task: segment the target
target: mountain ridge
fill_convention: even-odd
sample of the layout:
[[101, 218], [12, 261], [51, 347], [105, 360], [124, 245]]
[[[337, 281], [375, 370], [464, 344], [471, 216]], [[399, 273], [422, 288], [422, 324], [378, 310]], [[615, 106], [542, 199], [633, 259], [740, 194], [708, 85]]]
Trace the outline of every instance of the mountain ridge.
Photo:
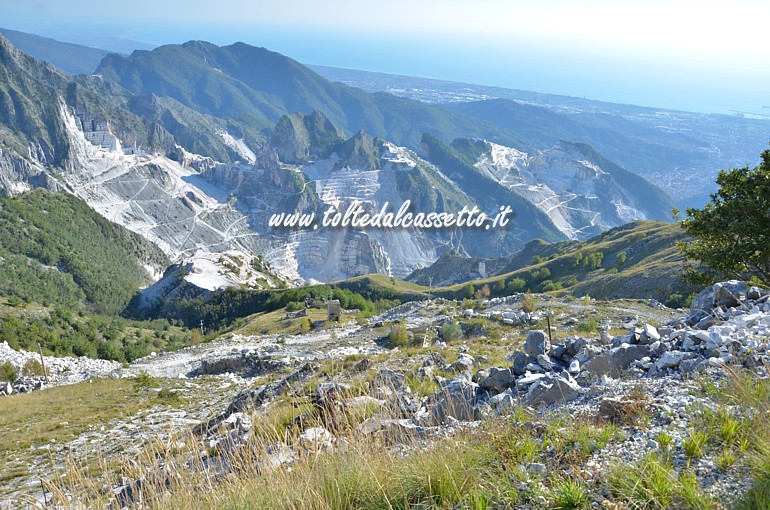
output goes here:
[[[8, 90], [17, 90], [18, 74], [26, 73], [33, 84], [29, 97], [47, 97], [48, 110], [29, 117], [52, 128], [61, 141], [60, 164], [49, 170], [43, 160], [22, 155], [30, 140], [23, 140], [15, 155], [86, 201], [106, 217], [128, 227], [157, 243], [177, 262], [196, 257], [202, 267], [211, 269], [210, 254], [234, 251], [262, 256], [275, 272], [292, 281], [329, 281], [375, 272], [403, 276], [434, 261], [445, 251], [458, 250], [473, 256], [497, 256], [520, 248], [530, 238], [558, 241], [581, 227], [557, 227], [551, 217], [525, 197], [479, 172], [477, 159], [424, 132], [417, 150], [411, 150], [363, 129], [347, 135], [326, 115], [317, 111], [283, 114], [271, 129], [242, 128], [243, 120], [216, 117], [189, 94], [197, 82], [167, 80], [158, 74], [167, 54], [184, 56], [168, 74], [181, 77], [205, 67], [204, 83], [225, 72], [232, 74], [212, 84], [245, 88], [264, 79], [249, 65], [264, 59], [277, 59], [301, 76], [307, 75], [300, 64], [268, 50], [238, 44], [223, 48], [199, 41], [136, 52], [130, 57], [106, 56], [102, 69], [126, 67], [124, 85], [145, 60], [158, 71], [136, 87], [138, 95], [103, 76], [81, 76], [71, 79], [50, 66], [31, 60], [7, 44], [7, 59], [22, 71], [3, 75]], [[410, 201], [417, 211], [456, 213], [465, 206], [492, 213], [491, 208], [512, 206], [518, 215], [508, 229], [425, 232], [413, 230], [370, 230], [274, 231], [267, 226], [270, 215], [275, 211], [320, 213], [330, 206], [341, 208], [356, 199], [376, 208]], [[190, 105], [143, 88], [147, 82], [161, 88], [183, 84], [186, 89], [176, 94]], [[2, 171], [0, 177], [22, 189], [34, 185], [31, 177], [19, 183], [16, 172]], [[279, 283], [267, 273], [249, 282], [271, 289]], [[397, 117], [399, 107], [416, 103], [382, 94], [394, 107]], [[57, 78], [52, 87], [45, 81], [46, 72]], [[348, 87], [338, 86], [327, 89], [350, 92]], [[317, 76], [316, 84], [330, 85]], [[34, 135], [46, 141], [45, 132]], [[215, 97], [203, 91], [207, 101]], [[239, 285], [237, 278], [226, 284]], [[354, 97], [367, 96], [357, 90]]]

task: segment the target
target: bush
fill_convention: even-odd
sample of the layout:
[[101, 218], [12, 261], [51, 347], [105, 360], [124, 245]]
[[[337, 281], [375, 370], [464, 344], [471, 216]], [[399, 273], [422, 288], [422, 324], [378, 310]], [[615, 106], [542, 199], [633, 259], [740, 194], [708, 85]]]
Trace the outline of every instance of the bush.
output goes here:
[[7, 382], [14, 382], [18, 377], [17, 371], [13, 364], [9, 362], [4, 362], [0, 367], [0, 381]]
[[456, 323], [453, 322], [444, 324], [441, 328], [441, 336], [444, 341], [448, 343], [457, 340], [461, 338], [463, 334], [461, 326]]
[[22, 374], [26, 376], [43, 376], [45, 375], [43, 367], [40, 361], [34, 358], [30, 358], [25, 364], [22, 370]]
[[521, 303], [522, 305], [522, 310], [526, 313], [532, 313], [535, 308], [535, 301], [533, 297], [529, 293], [524, 296]]
[[590, 318], [592, 319], [587, 319], [578, 323], [576, 328], [579, 332], [586, 333], [593, 333], [599, 331], [599, 321], [594, 318]]
[[409, 343], [409, 339], [408, 332], [404, 324], [398, 324], [393, 328], [388, 336], [390, 343], [397, 347], [406, 347]]
[[460, 293], [460, 297], [466, 299], [470, 299], [474, 297], [475, 293], [475, 288], [473, 284], [469, 283], [467, 284], [461, 288]]

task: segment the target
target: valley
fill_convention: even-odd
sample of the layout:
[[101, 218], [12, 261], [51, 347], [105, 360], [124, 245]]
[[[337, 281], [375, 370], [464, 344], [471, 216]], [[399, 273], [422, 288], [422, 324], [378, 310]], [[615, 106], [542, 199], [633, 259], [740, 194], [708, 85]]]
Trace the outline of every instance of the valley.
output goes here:
[[[707, 210], [734, 214], [712, 219], [703, 232], [675, 216], [675, 208], [704, 205], [720, 169], [753, 165], [770, 138], [770, 119], [663, 110], [507, 89], [302, 64], [269, 49], [238, 42], [222, 46], [199, 40], [118, 54], [2, 29], [0, 37], [0, 466], [0, 508], [285, 508], [588, 509], [760, 509], [768, 505], [770, 291], [762, 277], [766, 224], [759, 190], [770, 154], [763, 152], [757, 187]], [[747, 256], [708, 279], [709, 261], [684, 257], [695, 241], [712, 244], [726, 263]], [[412, 226], [368, 224], [362, 218], [380, 210], [421, 222]], [[429, 229], [424, 222], [458, 215], [472, 210], [479, 220]], [[738, 227], [728, 240], [710, 235]]]

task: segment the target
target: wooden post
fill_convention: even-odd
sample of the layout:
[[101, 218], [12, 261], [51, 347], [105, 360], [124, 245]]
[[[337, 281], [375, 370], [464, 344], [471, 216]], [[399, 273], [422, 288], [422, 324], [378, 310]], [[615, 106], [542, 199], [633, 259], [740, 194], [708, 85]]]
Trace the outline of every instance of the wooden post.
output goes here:
[[42, 352], [42, 347], [40, 342], [38, 342], [39, 351], [41, 362], [41, 363], [43, 370], [46, 384], [49, 384], [49, 381], [47, 371], [45, 365], [44, 358]]
[[550, 314], [547, 313], [546, 316], [547, 321], [548, 333], [549, 343], [553, 344], [552, 343], [551, 323], [550, 321]]

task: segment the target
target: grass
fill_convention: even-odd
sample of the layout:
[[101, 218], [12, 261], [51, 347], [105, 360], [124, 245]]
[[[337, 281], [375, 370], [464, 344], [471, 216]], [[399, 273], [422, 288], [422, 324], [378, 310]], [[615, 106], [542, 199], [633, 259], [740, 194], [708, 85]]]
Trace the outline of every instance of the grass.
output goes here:
[[[247, 324], [233, 332], [234, 334], [249, 335], [271, 335], [280, 334], [295, 335], [308, 332], [310, 328], [307, 328], [308, 320], [312, 323], [327, 320], [327, 309], [311, 308], [307, 309], [308, 317], [287, 318], [287, 311], [283, 308], [269, 312], [262, 312], [252, 315], [247, 318]], [[341, 323], [349, 322], [354, 319], [344, 315], [341, 318]]]
[[709, 437], [708, 431], [693, 429], [689, 433], [687, 438], [682, 442], [682, 446], [687, 456], [692, 459], [695, 459], [703, 457]]
[[[685, 233], [678, 225], [654, 221], [640, 221], [621, 226], [582, 242], [559, 242], [544, 245], [540, 263], [532, 264], [531, 257], [522, 260], [514, 259], [513, 263], [504, 269], [507, 273], [471, 282], [477, 289], [486, 284], [493, 288], [499, 280], [524, 279], [530, 291], [538, 290], [538, 282], [533, 277], [534, 272], [548, 268], [551, 281], [562, 283], [565, 289], [574, 296], [589, 296], [601, 299], [623, 298], [629, 295], [651, 297], [663, 301], [673, 293], [687, 295], [694, 290], [680, 280], [683, 256], [676, 245], [677, 241], [685, 238]], [[600, 252], [605, 256], [602, 267], [592, 270], [574, 266], [573, 259], [580, 253], [583, 258]], [[434, 294], [446, 297], [456, 297], [466, 282], [452, 286], [434, 289]], [[633, 253], [617, 272], [612, 271], [612, 262], [620, 252]]]
[[609, 484], [616, 499], [626, 504], [629, 508], [648, 509], [660, 509], [677, 508], [689, 510], [697, 510], [720, 509], [720, 505], [706, 494], [699, 485], [694, 475], [688, 471], [678, 474], [667, 457], [652, 452], [645, 455], [639, 462], [630, 465], [624, 464], [615, 466], [609, 474]]
[[[534, 416], [522, 408], [513, 408], [511, 416], [488, 422], [477, 428], [459, 431], [426, 447], [410, 449], [407, 456], [387, 446], [383, 436], [364, 436], [356, 432], [357, 424], [370, 416], [397, 417], [397, 408], [363, 407], [356, 409], [343, 402], [338, 408], [343, 415], [335, 421], [342, 426], [334, 429], [337, 447], [325, 452], [297, 449], [294, 463], [265, 471], [268, 459], [267, 450], [279, 443], [293, 445], [304, 428], [328, 424], [328, 412], [313, 405], [307, 394], [279, 399], [252, 415], [253, 427], [249, 441], [240, 448], [207, 447], [193, 436], [155, 444], [124, 472], [131, 480], [142, 476], [147, 482], [143, 488], [148, 508], [218, 508], [235, 509], [258, 508], [315, 509], [325, 508], [468, 509], [506, 508], [547, 495], [562, 508], [586, 508], [589, 490], [582, 484], [544, 477], [534, 486], [523, 467], [532, 462], [545, 462], [555, 474], [572, 468], [590, 458], [590, 454], [621, 438], [617, 426], [609, 424], [593, 425], [584, 419], [556, 416], [545, 419], [541, 425], [531, 426]], [[78, 467], [66, 477], [80, 489], [79, 499], [86, 507], [100, 507], [110, 502], [99, 485], [84, 474], [86, 467]], [[231, 474], [226, 479], [214, 480], [203, 467], [203, 459], [217, 458], [227, 463]], [[171, 481], [155, 476], [158, 459], [181, 470]], [[178, 451], [169, 447], [171, 443], [188, 445]], [[161, 499], [152, 499], [168, 489], [171, 493]], [[306, 417], [304, 424], [297, 420], [300, 415]], [[530, 485], [522, 492], [521, 483]]]
[[[95, 433], [102, 427], [111, 428], [115, 422], [138, 413], [174, 408], [186, 402], [176, 391], [168, 386], [179, 384], [174, 380], [147, 378], [151, 382], [162, 387], [158, 393], [150, 388], [151, 384], [139, 387], [133, 379], [95, 379], [72, 385], [55, 387], [44, 390], [3, 398], [0, 416], [0, 464], [4, 465], [2, 481], [28, 476], [33, 472], [28, 462], [36, 457], [49, 454], [44, 448], [54, 444], [64, 444], [86, 433]], [[98, 453], [84, 450], [72, 453], [81, 456], [86, 474], [101, 473], [97, 460]], [[0, 495], [10, 490], [9, 486], [0, 490]]]
[[73, 439], [90, 428], [108, 424], [113, 420], [125, 417], [155, 405], [157, 401], [152, 393], [138, 393], [133, 387], [131, 380], [121, 379], [94, 379], [80, 384], [56, 387], [41, 391], [9, 397], [3, 400], [3, 411], [0, 415], [0, 430], [14, 432], [0, 434], [0, 451], [9, 452], [26, 449], [33, 445], [42, 445], [53, 441], [64, 442]]
[[555, 484], [554, 492], [552, 496], [553, 504], [553, 508], [559, 510], [573, 510], [587, 508], [589, 503], [589, 497], [583, 484], [575, 480], [558, 480]]

